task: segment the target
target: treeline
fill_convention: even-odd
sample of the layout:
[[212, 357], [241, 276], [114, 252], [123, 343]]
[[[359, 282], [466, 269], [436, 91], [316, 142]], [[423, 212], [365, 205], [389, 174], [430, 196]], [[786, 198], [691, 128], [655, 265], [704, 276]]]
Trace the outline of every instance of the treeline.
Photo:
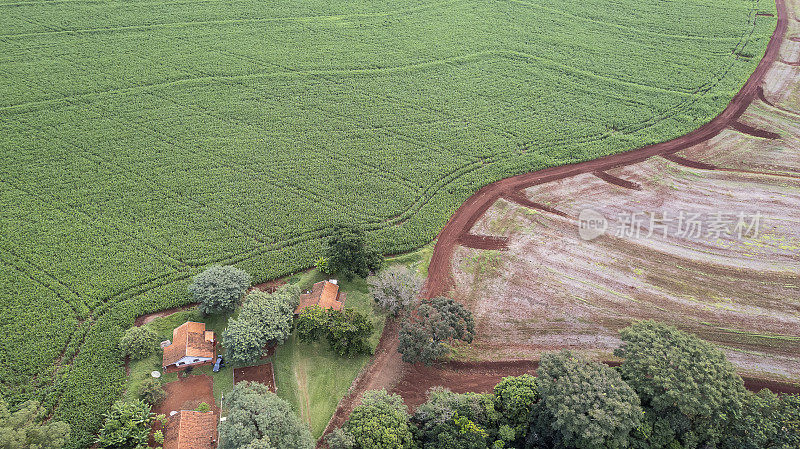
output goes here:
[[344, 426], [326, 437], [330, 449], [489, 449], [515, 448], [534, 449], [595, 449], [599, 448], [670, 449], [800, 449], [800, 395], [776, 395], [766, 390], [756, 393], [748, 392], [733, 366], [719, 349], [695, 337], [668, 326], [649, 321], [635, 324], [620, 333], [624, 344], [614, 353], [623, 360], [619, 367], [613, 368], [568, 351], [544, 355], [536, 376], [505, 377], [490, 394], [457, 394], [440, 388], [429, 391], [429, 400], [410, 414], [400, 397], [381, 390], [367, 392]]

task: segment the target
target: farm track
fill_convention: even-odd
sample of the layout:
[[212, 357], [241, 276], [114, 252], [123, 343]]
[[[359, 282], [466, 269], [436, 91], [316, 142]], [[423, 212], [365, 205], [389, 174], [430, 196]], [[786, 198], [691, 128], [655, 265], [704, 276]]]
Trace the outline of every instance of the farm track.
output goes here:
[[[767, 139], [780, 138], [777, 134], [766, 132], [738, 121], [755, 99], [787, 114], [797, 115], [797, 112], [780, 108], [766, 98], [762, 85], [768, 71], [778, 59], [783, 41], [800, 42], [800, 36], [787, 36], [789, 18], [785, 0], [776, 0], [777, 12], [777, 24], [764, 55], [754, 72], [721, 114], [705, 125], [679, 138], [630, 151], [580, 163], [550, 168], [508, 178], [486, 186], [474, 194], [458, 209], [438, 235], [423, 291], [424, 297], [433, 297], [445, 294], [454, 286], [452, 264], [455, 248], [461, 245], [504, 247], [506, 242], [495, 239], [489, 244], [491, 237], [472, 234], [471, 229], [500, 198], [524, 206], [566, 218], [570, 216], [552, 206], [533, 202], [521, 192], [526, 188], [583, 174], [591, 173], [608, 182], [632, 189], [642, 188], [637, 184], [619, 179], [605, 171], [642, 162], [654, 156], [660, 156], [679, 165], [706, 170], [732, 170], [678, 156], [675, 153], [712, 139], [729, 127]], [[325, 430], [324, 435], [343, 424], [366, 390], [392, 385], [391, 391], [401, 394], [410, 407], [424, 402], [428, 388], [435, 385], [443, 385], [457, 391], [489, 391], [501, 377], [535, 371], [536, 360], [518, 360], [483, 362], [450, 362], [439, 367], [427, 368], [402, 363], [396, 350], [397, 340], [397, 328], [386, 326], [374, 358], [352, 385], [350, 393], [342, 400]], [[800, 388], [795, 384], [743, 375], [746, 386], [753, 391], [765, 388], [780, 392], [799, 393]], [[459, 374], [462, 370], [479, 372], [479, 375]], [[397, 368], [402, 365], [403, 376], [397, 380]], [[793, 176], [770, 173], [762, 173], [768, 176]], [[321, 438], [316, 447], [324, 446]]]

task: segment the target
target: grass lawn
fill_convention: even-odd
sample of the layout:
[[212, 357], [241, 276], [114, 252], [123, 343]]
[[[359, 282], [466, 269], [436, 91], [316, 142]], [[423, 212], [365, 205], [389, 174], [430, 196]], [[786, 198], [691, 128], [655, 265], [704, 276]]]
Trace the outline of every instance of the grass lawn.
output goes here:
[[[347, 392], [353, 380], [369, 360], [369, 355], [350, 358], [339, 357], [329, 350], [326, 341], [310, 345], [300, 342], [294, 334], [286, 343], [278, 348], [275, 358], [275, 365], [277, 394], [295, 407], [303, 420], [309, 424], [315, 438], [319, 438], [342, 398]], [[373, 348], [377, 345], [385, 323], [385, 317], [374, 312], [372, 296], [368, 294], [367, 283], [362, 279], [357, 279], [351, 282], [340, 281], [342, 290], [347, 293], [346, 308], [353, 308], [371, 316], [375, 325], [375, 331], [370, 342]], [[424, 277], [427, 273], [427, 269], [433, 249], [432, 243], [417, 251], [387, 259], [387, 265], [404, 265], [416, 270]], [[327, 277], [315, 269], [288, 280], [304, 289], [310, 288], [312, 284]]]

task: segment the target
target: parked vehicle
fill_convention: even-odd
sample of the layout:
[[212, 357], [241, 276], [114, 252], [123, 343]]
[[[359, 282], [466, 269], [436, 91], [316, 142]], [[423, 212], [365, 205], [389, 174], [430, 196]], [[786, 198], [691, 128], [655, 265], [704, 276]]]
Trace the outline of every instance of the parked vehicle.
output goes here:
[[225, 362], [222, 356], [218, 356], [212, 370], [213, 372], [217, 372], [222, 368], [225, 366]]

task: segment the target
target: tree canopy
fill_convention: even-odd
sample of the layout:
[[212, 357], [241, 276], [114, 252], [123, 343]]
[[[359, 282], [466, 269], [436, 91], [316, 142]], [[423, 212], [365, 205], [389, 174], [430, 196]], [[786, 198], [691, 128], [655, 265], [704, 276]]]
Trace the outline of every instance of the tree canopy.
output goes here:
[[229, 320], [228, 327], [223, 331], [222, 342], [225, 347], [228, 360], [233, 363], [244, 364], [258, 361], [264, 354], [264, 350], [270, 341], [281, 345], [291, 333], [294, 307], [294, 292], [286, 291], [280, 291], [274, 294], [270, 294], [257, 290], [247, 295], [237, 318]]
[[399, 334], [399, 343], [398, 350], [402, 355], [403, 361], [410, 363], [422, 362], [428, 366], [450, 352], [449, 344], [457, 340], [471, 343], [475, 332], [475, 324], [471, 314], [463, 305], [449, 298], [439, 297], [421, 301], [403, 322]]
[[145, 358], [157, 351], [159, 347], [158, 337], [154, 331], [146, 327], [137, 327], [135, 326], [128, 329], [121, 338], [119, 344], [121, 353], [123, 357], [130, 356], [130, 358], [136, 360]]
[[553, 448], [597, 449], [602, 448], [625, 448], [631, 445], [630, 433], [641, 424], [642, 410], [636, 393], [621, 377], [617, 371], [603, 364], [591, 361], [568, 351], [543, 355], [538, 371], [537, 386], [541, 398], [536, 407], [537, 418], [534, 424], [535, 437], [549, 441]]
[[688, 449], [717, 444], [731, 419], [741, 413], [746, 394], [741, 377], [737, 374], [733, 365], [727, 361], [723, 352], [705, 341], [670, 326], [650, 321], [643, 321], [621, 330], [623, 345], [614, 352], [624, 360], [619, 370], [625, 380], [638, 394], [651, 422], [652, 440], [667, 444], [673, 439]]
[[327, 262], [327, 269], [332, 273], [337, 273], [346, 279], [351, 280], [355, 277], [366, 278], [370, 272], [378, 270], [383, 265], [383, 258], [379, 253], [367, 246], [365, 233], [362, 229], [351, 225], [336, 225], [328, 242], [328, 246], [324, 254], [324, 258]]
[[194, 278], [188, 289], [195, 302], [199, 303], [198, 309], [205, 314], [229, 313], [233, 311], [247, 289], [251, 284], [251, 277], [247, 272], [232, 266], [222, 266], [216, 265], [208, 268]]
[[236, 384], [232, 393], [226, 400], [225, 406], [229, 410], [226, 421], [219, 424], [219, 449], [311, 449], [315, 444], [309, 428], [302, 422], [288, 403], [273, 393], [263, 384], [245, 381]]
[[395, 266], [381, 271], [376, 275], [367, 278], [370, 293], [379, 309], [385, 312], [396, 316], [411, 310], [415, 304], [422, 288], [424, 281], [417, 273], [404, 266]]
[[61, 449], [70, 438], [70, 426], [65, 423], [57, 421], [44, 422], [46, 411], [37, 401], [29, 401], [22, 404], [16, 412], [11, 413], [6, 403], [0, 398], [0, 449]]
[[500, 413], [502, 423], [509, 426], [514, 431], [515, 439], [520, 440], [525, 436], [533, 418], [533, 409], [539, 398], [535, 377], [527, 374], [516, 377], [504, 377], [494, 388], [495, 409]]
[[457, 394], [443, 388], [434, 388], [428, 392], [428, 401], [417, 408], [411, 419], [412, 427], [417, 444], [424, 449], [483, 449], [497, 438], [497, 422], [500, 417], [494, 408], [494, 402], [491, 395], [473, 393]]
[[354, 409], [344, 427], [347, 432], [351, 435], [357, 449], [411, 449], [414, 445], [413, 437], [409, 423], [409, 415], [401, 397], [397, 395], [390, 395], [384, 390], [366, 391], [362, 396], [361, 404]]

